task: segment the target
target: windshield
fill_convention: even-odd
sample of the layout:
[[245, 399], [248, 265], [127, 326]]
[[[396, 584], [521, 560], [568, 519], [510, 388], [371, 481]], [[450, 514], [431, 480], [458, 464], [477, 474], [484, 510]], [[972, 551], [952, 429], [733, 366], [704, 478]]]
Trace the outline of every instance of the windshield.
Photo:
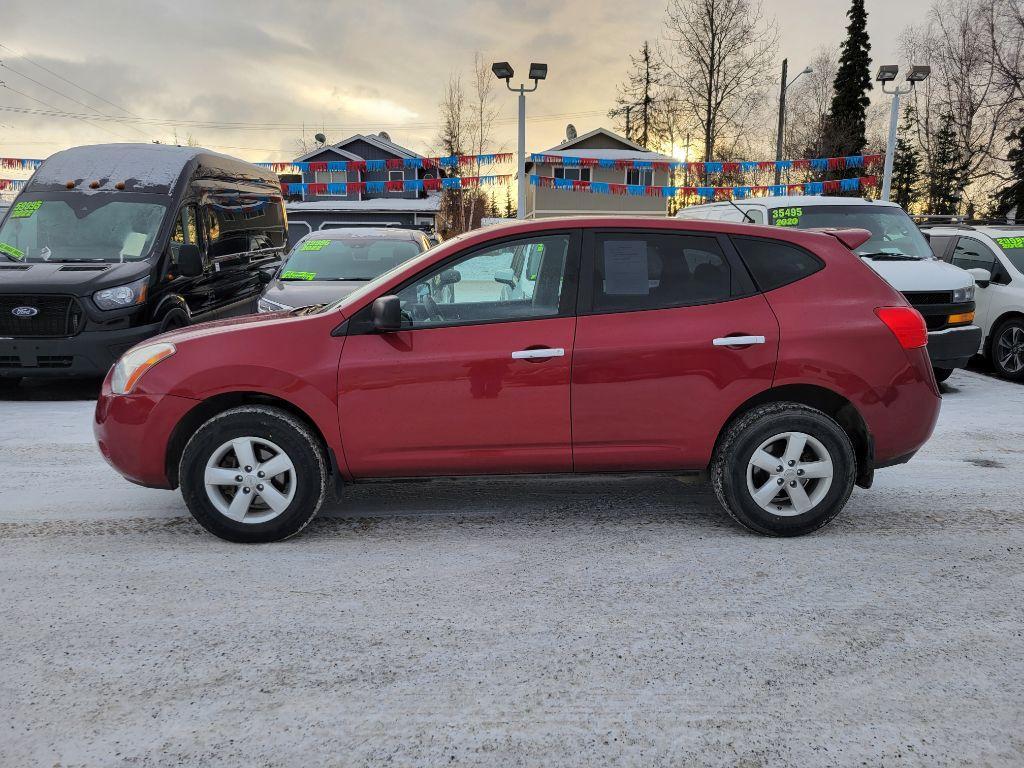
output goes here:
[[1006, 255], [1013, 265], [1019, 272], [1024, 273], [1024, 236], [1012, 236], [1008, 237], [996, 237], [995, 241]]
[[924, 259], [930, 259], [934, 257], [923, 235], [907, 214], [897, 206], [871, 205], [818, 205], [775, 208], [771, 210], [771, 221], [773, 225], [803, 229], [818, 228], [861, 228], [871, 231], [872, 237], [855, 250], [860, 255], [886, 254]]
[[87, 261], [114, 262], [143, 260], [149, 255], [166, 210], [164, 203], [119, 200], [106, 202], [98, 197], [76, 196], [67, 200], [42, 200], [20, 199], [10, 210], [0, 230], [0, 252], [9, 260], [31, 262], [64, 262]]
[[280, 276], [281, 280], [338, 280], [370, 281], [422, 252], [417, 242], [406, 239], [384, 239], [365, 237], [321, 239], [311, 238], [300, 242], [288, 257]]

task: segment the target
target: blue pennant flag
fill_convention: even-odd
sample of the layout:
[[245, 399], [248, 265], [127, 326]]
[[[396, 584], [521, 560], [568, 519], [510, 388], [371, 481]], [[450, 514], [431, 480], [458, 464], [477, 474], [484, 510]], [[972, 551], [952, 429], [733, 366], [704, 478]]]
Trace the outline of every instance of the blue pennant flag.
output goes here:
[[824, 191], [823, 182], [808, 182], [804, 184], [805, 195], [815, 195], [822, 194]]
[[845, 163], [847, 168], [856, 168], [863, 167], [864, 163], [864, 159], [863, 155], [857, 155], [853, 156], [849, 156], [845, 158]]
[[342, 172], [347, 171], [347, 161], [329, 161], [327, 164], [327, 170], [334, 172]]
[[840, 187], [841, 191], [858, 191], [860, 186], [860, 178], [846, 178], [840, 180]]
[[822, 170], [820, 171], [828, 170], [828, 158], [816, 158], [810, 160], [810, 167], [815, 170]]
[[614, 168], [616, 161], [613, 159], [603, 158], [598, 160], [599, 167], [604, 168]]
[[675, 197], [678, 191], [678, 187], [672, 186], [666, 186], [662, 188], [662, 192], [663, 196], [668, 197]]
[[384, 192], [386, 187], [384, 181], [370, 181], [366, 182], [366, 192], [379, 194]]
[[788, 170], [792, 168], [792, 161], [788, 160], [775, 161], [775, 166], [777, 170]]
[[289, 194], [302, 194], [304, 191], [304, 184], [300, 183], [288, 183], [288, 190]]
[[421, 158], [404, 158], [403, 161], [403, 168], [423, 168], [423, 162]]
[[457, 177], [453, 177], [449, 178], [442, 178], [442, 189], [461, 189], [461, 178]]
[[560, 189], [573, 189], [573, 181], [570, 179], [554, 178], [554, 187]]
[[744, 161], [740, 163], [741, 171], [744, 172], [756, 172], [759, 168], [759, 163], [754, 161]]
[[721, 173], [723, 170], [723, 162], [707, 162], [703, 165], [705, 166], [705, 172], [709, 174], [714, 173]]
[[590, 188], [593, 193], [604, 194], [610, 193], [610, 188], [608, 182], [591, 182]]
[[294, 162], [293, 165], [301, 171], [305, 172], [309, 170], [309, 162]]
[[459, 166], [458, 156], [450, 156], [448, 157], [444, 157], [439, 159], [439, 165], [444, 168], [451, 168]]
[[385, 170], [386, 166], [386, 160], [366, 160], [366, 166], [367, 170], [376, 171], [380, 171]]
[[733, 188], [733, 196], [738, 199], [742, 199], [748, 197], [751, 192], [751, 188], [747, 186], [739, 186]]
[[576, 157], [564, 156], [562, 159], [562, 163], [564, 166], [575, 167], [580, 165], [580, 159]]
[[639, 185], [631, 184], [627, 186], [628, 194], [634, 196], [641, 196], [646, 194], [646, 187], [643, 185]]
[[421, 191], [423, 188], [423, 180], [406, 180], [403, 185], [403, 189], [406, 191]]
[[327, 188], [328, 194], [337, 195], [347, 195], [347, 183], [328, 183]]
[[697, 187], [697, 196], [705, 198], [713, 198], [715, 193], [714, 187]]

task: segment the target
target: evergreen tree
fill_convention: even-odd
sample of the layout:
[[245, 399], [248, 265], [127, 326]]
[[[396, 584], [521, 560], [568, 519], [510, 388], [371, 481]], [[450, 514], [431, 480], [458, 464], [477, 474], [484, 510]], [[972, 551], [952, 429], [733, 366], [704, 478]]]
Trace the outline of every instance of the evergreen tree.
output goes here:
[[962, 157], [958, 144], [952, 115], [947, 113], [940, 118], [940, 127], [933, 140], [933, 150], [929, 165], [928, 188], [929, 213], [936, 215], [956, 215], [961, 197]]
[[1010, 181], [997, 193], [995, 213], [1001, 218], [1007, 216], [1013, 211], [1016, 223], [1024, 223], [1024, 125], [1011, 132], [1007, 138], [1010, 148], [1008, 155], [1011, 177]]
[[904, 120], [899, 130], [894, 156], [892, 182], [892, 200], [906, 210], [919, 198], [920, 170], [920, 155], [912, 138], [908, 139], [912, 134], [916, 118], [913, 106], [908, 106], [904, 113]]
[[656, 92], [662, 78], [662, 65], [645, 40], [638, 55], [630, 57], [631, 67], [624, 82], [620, 85], [615, 108], [609, 111], [610, 117], [625, 124], [625, 137], [647, 148], [653, 137], [657, 98]]
[[506, 197], [504, 211], [504, 218], [516, 218], [517, 214], [517, 207], [513, 202], [511, 194], [511, 185], [506, 185]]
[[825, 142], [831, 156], [844, 156], [861, 154], [866, 146], [866, 110], [870, 103], [868, 92], [872, 89], [870, 47], [870, 42], [866, 27], [867, 15], [863, 0], [853, 0], [847, 15], [850, 21], [847, 30], [847, 36], [842, 45], [839, 63], [833, 85], [833, 97], [826, 123]]

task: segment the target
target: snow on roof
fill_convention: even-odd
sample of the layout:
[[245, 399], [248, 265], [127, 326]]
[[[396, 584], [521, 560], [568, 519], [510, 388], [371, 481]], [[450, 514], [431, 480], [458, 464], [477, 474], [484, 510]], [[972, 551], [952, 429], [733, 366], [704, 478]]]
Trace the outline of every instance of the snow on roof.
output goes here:
[[358, 211], [365, 212], [384, 211], [388, 212], [399, 211], [434, 213], [440, 208], [440, 196], [433, 195], [426, 198], [415, 199], [395, 198], [386, 198], [354, 201], [346, 200], [328, 200], [293, 202], [287, 203], [286, 207], [289, 212], [314, 211], [318, 210], [327, 211]]
[[[764, 205], [768, 207], [782, 207], [799, 206], [803, 207], [820, 206], [855, 205], [899, 207], [895, 202], [876, 200], [869, 200], [859, 197], [851, 197], [820, 195], [793, 195], [789, 196], [782, 196], [760, 197], [734, 200], [740, 206], [752, 204]], [[733, 206], [727, 201], [719, 201], [715, 202], [690, 206], [685, 209], [717, 207], [723, 206], [731, 208]]]
[[636, 143], [605, 128], [599, 127], [576, 137], [572, 139], [567, 139], [557, 146], [550, 149], [547, 153], [559, 152], [559, 148], [568, 149], [579, 143], [599, 134], [610, 138], [627, 148], [636, 151], [646, 151], [644, 147]]
[[328, 145], [319, 147], [296, 158], [292, 162], [302, 162], [307, 160], [326, 151], [332, 152], [345, 160], [358, 161], [364, 159], [355, 154], [342, 149], [336, 146], [332, 146]]
[[660, 153], [642, 150], [622, 149], [582, 149], [576, 150], [570, 149], [566, 150], [552, 149], [541, 153], [545, 155], [567, 157], [621, 160], [635, 160], [661, 162], [669, 162], [674, 159]]
[[358, 238], [375, 239], [410, 240], [418, 239], [424, 233], [419, 229], [407, 229], [399, 227], [337, 227], [335, 228], [317, 230], [307, 235], [302, 239], [354, 239]]

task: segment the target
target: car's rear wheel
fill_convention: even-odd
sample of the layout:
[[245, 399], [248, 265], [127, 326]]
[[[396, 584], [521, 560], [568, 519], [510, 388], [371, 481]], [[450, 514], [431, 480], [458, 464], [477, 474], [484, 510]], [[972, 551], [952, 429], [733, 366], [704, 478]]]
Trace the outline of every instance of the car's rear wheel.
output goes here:
[[810, 533], [831, 521], [845, 505], [852, 491], [856, 475], [856, 459], [850, 438], [839, 424], [821, 411], [795, 403], [772, 403], [752, 409], [729, 425], [719, 444], [711, 465], [711, 479], [718, 499], [733, 518], [751, 530], [771, 536], [796, 536]]
[[941, 383], [947, 380], [952, 374], [954, 369], [950, 368], [941, 368], [936, 367], [932, 369], [937, 382]]
[[318, 441], [307, 426], [286, 411], [268, 406], [242, 406], [217, 415], [202, 425], [187, 443], [181, 459], [179, 475], [182, 494], [192, 515], [208, 531], [228, 541], [251, 543], [279, 541], [297, 533], [310, 522], [321, 506], [327, 489], [327, 464]]
[[1016, 381], [1024, 381], [1024, 319], [1012, 318], [1005, 321], [999, 325], [992, 337], [990, 358], [994, 369], [1002, 377]]

